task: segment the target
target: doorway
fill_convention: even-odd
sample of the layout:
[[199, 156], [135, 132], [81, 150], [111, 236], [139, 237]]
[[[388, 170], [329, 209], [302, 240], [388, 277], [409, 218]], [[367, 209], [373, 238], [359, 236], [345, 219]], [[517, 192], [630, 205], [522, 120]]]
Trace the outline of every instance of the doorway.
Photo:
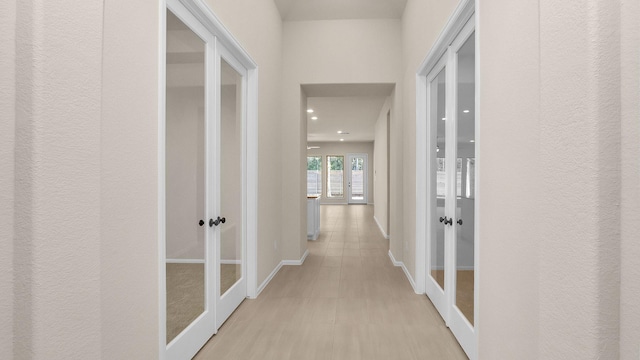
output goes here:
[[368, 180], [368, 158], [367, 154], [348, 154], [347, 171], [347, 194], [348, 204], [367, 204]]
[[478, 192], [476, 181], [478, 172], [476, 132], [478, 119], [477, 115], [476, 44], [473, 2], [462, 3], [454, 19], [450, 21], [438, 44], [430, 54], [418, 75], [418, 105], [417, 128], [416, 167], [417, 180], [416, 223], [417, 247], [424, 246], [419, 252], [424, 254], [424, 262], [418, 265], [423, 275], [425, 293], [432, 302], [470, 359], [476, 359], [477, 328], [478, 228], [476, 219]]
[[255, 202], [255, 180], [248, 175], [254, 169], [257, 152], [249, 143], [251, 124], [255, 123], [255, 84], [250, 73], [252, 62], [236, 49], [232, 41], [220, 42], [221, 36], [216, 29], [216, 19], [200, 6], [189, 1], [167, 0], [165, 14], [165, 50], [160, 62], [162, 91], [159, 130], [159, 179], [160, 309], [161, 359], [190, 359], [220, 327], [250, 292], [249, 283], [255, 284], [255, 265], [247, 261], [255, 250], [255, 213], [249, 210]]

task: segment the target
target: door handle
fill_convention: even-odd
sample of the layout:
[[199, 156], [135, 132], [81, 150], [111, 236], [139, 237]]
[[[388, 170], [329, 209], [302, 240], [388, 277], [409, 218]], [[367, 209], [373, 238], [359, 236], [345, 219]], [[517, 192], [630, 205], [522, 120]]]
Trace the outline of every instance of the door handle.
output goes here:
[[452, 225], [453, 223], [453, 222], [452, 218], [448, 218], [445, 216], [446, 217], [441, 217], [440, 216], [439, 221], [444, 223], [446, 225]]
[[224, 224], [226, 222], [226, 218], [218, 216], [216, 220], [210, 219], [209, 221], [209, 225], [210, 227], [217, 226], [222, 223]]

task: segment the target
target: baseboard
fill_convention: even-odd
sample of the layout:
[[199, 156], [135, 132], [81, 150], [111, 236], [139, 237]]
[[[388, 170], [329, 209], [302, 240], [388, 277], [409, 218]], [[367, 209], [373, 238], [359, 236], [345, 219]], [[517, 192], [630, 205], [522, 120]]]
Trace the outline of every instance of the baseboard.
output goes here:
[[378, 220], [374, 215], [373, 217], [375, 222], [377, 225], [379, 229], [383, 235], [385, 239], [389, 239], [389, 235], [386, 234]]
[[166, 259], [166, 263], [188, 264], [204, 264], [206, 260], [202, 259]]
[[257, 298], [260, 294], [266, 287], [279, 271], [283, 265], [282, 261], [281, 261], [261, 284], [258, 288], [255, 297]]
[[287, 265], [296, 265], [298, 266], [303, 264], [310, 251], [307, 249], [303, 255], [300, 260], [282, 260], [274, 269], [270, 274], [262, 283], [258, 288], [256, 294], [256, 299], [260, 294], [280, 270], [283, 266]]
[[423, 293], [416, 291], [417, 288], [414, 280], [410, 274], [404, 263], [395, 259], [390, 249], [388, 253], [388, 254], [394, 266], [396, 266], [401, 267], [410, 283], [414, 291], [414, 293], [418, 294], [422, 294]]
[[309, 253], [309, 252], [308, 248], [302, 256], [300, 260], [282, 260], [282, 265], [298, 265], [298, 266], [303, 264], [305, 260]]

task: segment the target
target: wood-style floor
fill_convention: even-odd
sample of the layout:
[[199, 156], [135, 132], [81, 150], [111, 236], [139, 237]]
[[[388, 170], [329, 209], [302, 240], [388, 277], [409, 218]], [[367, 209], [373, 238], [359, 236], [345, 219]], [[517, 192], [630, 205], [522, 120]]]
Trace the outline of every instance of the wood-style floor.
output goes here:
[[214, 337], [212, 337], [194, 359], [289, 359], [293, 360], [318, 359], [399, 359], [466, 359], [465, 355], [435, 309], [426, 296], [415, 294], [401, 269], [393, 266], [388, 256], [388, 241], [383, 238], [373, 219], [373, 207], [362, 205], [342, 206], [321, 206], [321, 235], [317, 241], [309, 241], [308, 245], [310, 253], [302, 266], [284, 266], [258, 298], [254, 300], [245, 300]]

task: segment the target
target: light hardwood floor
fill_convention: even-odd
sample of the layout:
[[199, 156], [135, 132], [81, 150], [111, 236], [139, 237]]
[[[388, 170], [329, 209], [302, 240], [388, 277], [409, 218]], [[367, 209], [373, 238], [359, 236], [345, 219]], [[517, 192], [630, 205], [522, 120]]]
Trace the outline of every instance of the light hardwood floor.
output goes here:
[[340, 206], [321, 206], [321, 235], [317, 241], [308, 241], [310, 254], [302, 266], [284, 266], [256, 300], [245, 300], [214, 337], [212, 337], [194, 359], [289, 359], [293, 360], [318, 359], [466, 359], [465, 355], [435, 309], [426, 296], [415, 294], [401, 269], [393, 266], [388, 256], [388, 241], [383, 238], [373, 219], [373, 207], [364, 205]]

